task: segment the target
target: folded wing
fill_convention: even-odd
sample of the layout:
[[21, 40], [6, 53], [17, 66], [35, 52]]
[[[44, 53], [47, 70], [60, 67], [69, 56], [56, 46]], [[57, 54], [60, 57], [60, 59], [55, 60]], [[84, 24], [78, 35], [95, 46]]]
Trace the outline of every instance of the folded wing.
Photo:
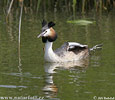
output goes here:
[[87, 45], [83, 45], [79, 43], [73, 42], [65, 42], [62, 46], [54, 51], [58, 56], [63, 56], [65, 53], [70, 52], [74, 52], [76, 54], [84, 50], [84, 49], [88, 49], [88, 46]]

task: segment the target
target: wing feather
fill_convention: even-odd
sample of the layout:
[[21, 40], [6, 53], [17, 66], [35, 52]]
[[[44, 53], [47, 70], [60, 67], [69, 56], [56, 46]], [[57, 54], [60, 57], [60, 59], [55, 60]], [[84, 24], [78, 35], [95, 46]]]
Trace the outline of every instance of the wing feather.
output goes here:
[[67, 51], [71, 51], [77, 54], [78, 53], [83, 50], [89, 47], [87, 45], [83, 45], [79, 43], [73, 42], [65, 42], [62, 46], [54, 51], [58, 56], [64, 56], [64, 55]]
[[69, 42], [68, 41], [69, 45], [68, 51], [77, 51], [82, 50], [88, 48], [88, 45], [83, 45], [79, 43], [73, 42]]

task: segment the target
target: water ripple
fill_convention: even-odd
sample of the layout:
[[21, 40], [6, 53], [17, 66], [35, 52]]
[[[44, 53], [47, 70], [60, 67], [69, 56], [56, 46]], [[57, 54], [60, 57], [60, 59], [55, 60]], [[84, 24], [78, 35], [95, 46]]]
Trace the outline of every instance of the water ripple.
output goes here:
[[22, 86], [10, 85], [0, 85], [0, 87], [7, 88], [27, 88], [27, 86]]

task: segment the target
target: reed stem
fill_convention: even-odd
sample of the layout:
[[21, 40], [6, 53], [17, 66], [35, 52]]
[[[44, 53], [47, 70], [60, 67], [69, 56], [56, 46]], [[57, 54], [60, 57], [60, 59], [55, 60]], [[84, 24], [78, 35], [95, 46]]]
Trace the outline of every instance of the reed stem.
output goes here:
[[14, 0], [12, 0], [9, 7], [6, 18], [7, 21], [8, 19], [8, 17], [11, 10], [11, 8], [13, 4]]
[[37, 5], [37, 12], [38, 12], [41, 0], [38, 0]]
[[84, 14], [85, 6], [85, 1], [87, 0], [82, 0], [82, 14]]
[[21, 41], [20, 43], [21, 38], [20, 40], [21, 34], [21, 25], [22, 19], [23, 7], [23, 1], [19, 2], [22, 4], [20, 4], [21, 8], [19, 21], [19, 34], [18, 41], [19, 47], [18, 45], [19, 55], [19, 66], [21, 66], [21, 62], [20, 51], [20, 47]]
[[75, 10], [76, 6], [77, 0], [73, 0], [73, 14], [75, 17], [76, 8]]

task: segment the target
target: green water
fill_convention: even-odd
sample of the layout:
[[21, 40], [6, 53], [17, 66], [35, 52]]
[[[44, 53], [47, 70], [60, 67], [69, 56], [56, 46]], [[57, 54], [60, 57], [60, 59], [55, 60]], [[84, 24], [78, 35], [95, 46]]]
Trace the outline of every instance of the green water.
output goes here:
[[[34, 96], [38, 98], [42, 97], [47, 100], [92, 100], [99, 99], [99, 97], [115, 97], [115, 39], [115, 15], [114, 10], [108, 14], [104, 14], [100, 15], [90, 14], [86, 16], [76, 15], [75, 20], [83, 19], [96, 22], [94, 24], [86, 25], [80, 25], [69, 23], [67, 23], [67, 20], [71, 20], [74, 18], [71, 16], [67, 16], [61, 13], [54, 14], [50, 13], [46, 13], [44, 18], [50, 21], [54, 21], [56, 24], [55, 29], [58, 35], [58, 39], [54, 44], [54, 49], [60, 47], [64, 42], [68, 41], [79, 42], [83, 44], [87, 44], [91, 47], [97, 44], [103, 43], [103, 49], [92, 53], [92, 55], [89, 59], [89, 62], [87, 62], [85, 68], [84, 66], [67, 68], [66, 64], [61, 67], [57, 64], [44, 63], [44, 56], [43, 58], [44, 53], [43, 49], [44, 45], [41, 40], [42, 39], [37, 39], [37, 35], [41, 32], [41, 21], [43, 18], [43, 14], [36, 15], [32, 13], [25, 14], [23, 13], [22, 23], [21, 36], [21, 41], [20, 52], [19, 54], [18, 36], [18, 32], [19, 12], [15, 12], [10, 14], [8, 24], [5, 20], [5, 16], [1, 10], [0, 15], [0, 97], [21, 97]], [[20, 56], [21, 62], [18, 61]]]

